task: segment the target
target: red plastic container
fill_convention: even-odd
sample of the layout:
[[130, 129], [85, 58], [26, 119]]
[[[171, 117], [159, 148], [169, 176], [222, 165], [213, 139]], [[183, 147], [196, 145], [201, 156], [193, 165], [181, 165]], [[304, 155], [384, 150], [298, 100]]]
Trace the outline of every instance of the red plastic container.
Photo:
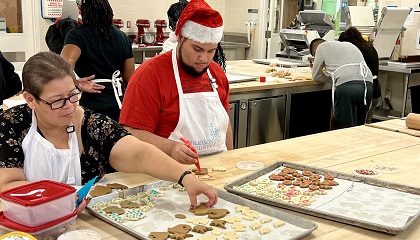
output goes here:
[[5, 216], [12, 221], [30, 227], [36, 227], [56, 220], [69, 215], [75, 210], [76, 193], [76, 189], [68, 185], [50, 180], [42, 180], [8, 190], [0, 194], [0, 198], [2, 201], [3, 212]]
[[39, 240], [45, 240], [56, 239], [62, 234], [66, 232], [72, 231], [76, 229], [76, 223], [77, 211], [76, 211], [66, 216], [51, 222], [41, 225], [37, 227], [28, 227], [17, 223], [12, 221], [5, 217], [4, 212], [0, 212], [0, 236], [1, 236], [10, 232], [17, 231], [24, 232], [29, 234], [33, 236]]

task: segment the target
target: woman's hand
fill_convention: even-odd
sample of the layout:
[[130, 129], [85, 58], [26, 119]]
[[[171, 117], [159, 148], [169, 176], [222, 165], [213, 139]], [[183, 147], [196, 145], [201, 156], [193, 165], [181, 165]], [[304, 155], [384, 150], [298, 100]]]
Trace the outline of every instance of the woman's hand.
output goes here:
[[[91, 199], [92, 198], [83, 198], [82, 200], [76, 208], [78, 214], [80, 213], [86, 208], [89, 203]], [[76, 195], [76, 202], [78, 198], [78, 195]]]
[[203, 194], [207, 196], [209, 200], [206, 204], [207, 209], [208, 208], [216, 204], [218, 199], [218, 195], [217, 190], [206, 184], [197, 179], [193, 174], [186, 174], [182, 182], [189, 196], [191, 205], [190, 209], [194, 209], [197, 205], [197, 196], [201, 194]]
[[78, 81], [78, 88], [84, 92], [95, 93], [101, 93], [100, 89], [101, 90], [105, 88], [105, 86], [96, 83], [92, 81], [90, 81], [94, 79], [95, 75], [91, 75], [91, 76], [83, 78], [80, 78]]

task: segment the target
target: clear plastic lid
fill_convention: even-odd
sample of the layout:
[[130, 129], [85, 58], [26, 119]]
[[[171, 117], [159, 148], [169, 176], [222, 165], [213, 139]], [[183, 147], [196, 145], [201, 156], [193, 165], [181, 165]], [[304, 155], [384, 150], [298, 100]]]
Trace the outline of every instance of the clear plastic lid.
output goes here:
[[256, 161], [241, 161], [236, 164], [237, 168], [244, 170], [258, 170], [263, 168], [264, 166], [264, 164], [260, 162]]

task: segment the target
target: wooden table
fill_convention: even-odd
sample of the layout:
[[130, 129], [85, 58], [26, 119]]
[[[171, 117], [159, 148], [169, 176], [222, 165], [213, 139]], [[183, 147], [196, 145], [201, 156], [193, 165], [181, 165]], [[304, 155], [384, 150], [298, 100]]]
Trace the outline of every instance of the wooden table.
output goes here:
[[[245, 160], [253, 160], [262, 162], [266, 166], [278, 161], [286, 161], [304, 164], [349, 173], [356, 167], [371, 167], [373, 163], [397, 163], [400, 168], [400, 174], [382, 174], [380, 179], [418, 187], [420, 180], [420, 168], [412, 167], [420, 162], [420, 138], [396, 132], [365, 126], [338, 130], [275, 142], [239, 149], [219, 154], [201, 158], [201, 166], [209, 168], [222, 165], [229, 169], [223, 173], [213, 173], [216, 179], [207, 183], [222, 190], [224, 185], [250, 173], [249, 171], [241, 170], [236, 168], [236, 163]], [[304, 239], [352, 239], [420, 239], [420, 229], [418, 220], [410, 228], [398, 235], [390, 235], [303, 214], [285, 210], [284, 211], [316, 222], [319, 227], [312, 234]], [[79, 215], [77, 222], [77, 229], [90, 229], [99, 232], [103, 239], [111, 240], [122, 239], [136, 239], [124, 232], [91, 215], [86, 211]], [[143, 175], [133, 174], [114, 173], [106, 176], [109, 180], [117, 181], [132, 186], [136, 186], [154, 179]]]

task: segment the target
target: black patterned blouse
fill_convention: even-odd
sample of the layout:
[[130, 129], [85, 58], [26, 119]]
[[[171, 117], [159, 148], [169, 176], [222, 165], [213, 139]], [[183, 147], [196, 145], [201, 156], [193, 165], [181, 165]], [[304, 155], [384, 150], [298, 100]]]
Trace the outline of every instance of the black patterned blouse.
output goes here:
[[[83, 142], [84, 150], [80, 158], [81, 164], [82, 183], [85, 183], [94, 177], [99, 175], [99, 179], [105, 174], [107, 169], [112, 169], [109, 165], [109, 157], [111, 149], [118, 140], [125, 136], [130, 135], [123, 127], [113, 120], [104, 115], [95, 113], [89, 110], [85, 109], [84, 113], [84, 117], [82, 121], [81, 136]], [[23, 168], [24, 160], [24, 154], [22, 148], [22, 141], [30, 129], [32, 117], [32, 110], [25, 104], [8, 109], [2, 113], [0, 110], [0, 168]]]

